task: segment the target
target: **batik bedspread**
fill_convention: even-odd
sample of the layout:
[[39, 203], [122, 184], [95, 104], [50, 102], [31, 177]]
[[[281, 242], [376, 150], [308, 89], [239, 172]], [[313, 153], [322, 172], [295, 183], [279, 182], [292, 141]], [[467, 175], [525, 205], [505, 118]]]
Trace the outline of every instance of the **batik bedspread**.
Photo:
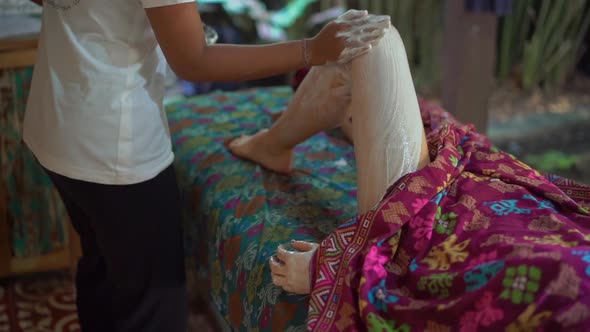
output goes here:
[[[484, 137], [455, 121], [439, 107], [420, 101], [433, 162], [425, 168], [403, 178], [392, 186], [382, 204], [366, 215], [355, 217], [355, 169], [352, 148], [339, 137], [321, 134], [297, 148], [296, 173], [292, 177], [279, 176], [231, 156], [224, 147], [225, 139], [270, 126], [274, 114], [284, 109], [291, 95], [290, 88], [277, 88], [235, 93], [218, 93], [174, 104], [168, 108], [181, 185], [186, 193], [187, 248], [205, 274], [210, 276], [212, 299], [228, 324], [233, 330], [284, 331], [303, 330], [307, 328], [318, 331], [376, 330], [381, 331], [527, 331], [588, 331], [590, 316], [590, 241], [588, 204], [590, 192], [589, 188], [559, 177], [544, 177], [510, 155], [497, 150]], [[314, 286], [311, 298], [287, 294], [272, 285], [267, 262], [278, 246], [292, 238], [323, 241], [315, 259]]]
[[356, 214], [356, 174], [352, 147], [335, 133], [318, 135], [296, 148], [295, 173], [291, 177], [277, 175], [251, 163], [236, 159], [225, 149], [224, 142], [228, 138], [255, 132], [272, 124], [272, 115], [284, 110], [292, 94], [291, 88], [272, 88], [233, 93], [216, 93], [174, 103], [167, 107], [176, 158], [176, 165], [180, 184], [185, 195], [185, 214], [188, 256], [194, 257], [201, 272], [210, 279], [211, 294], [214, 304], [231, 329], [245, 331], [305, 331], [309, 297], [287, 294], [272, 284], [268, 262], [279, 244], [288, 242], [292, 238], [319, 242], [339, 225]]
[[322, 242], [315, 258], [314, 286], [310, 301], [308, 328], [318, 331], [590, 331], [590, 216], [589, 212], [590, 188], [556, 177], [544, 177], [512, 156], [494, 148], [485, 137], [458, 123], [438, 108], [423, 102], [421, 106], [428, 137], [432, 163], [423, 169], [404, 177], [390, 188], [388, 195], [377, 208], [342, 225]]

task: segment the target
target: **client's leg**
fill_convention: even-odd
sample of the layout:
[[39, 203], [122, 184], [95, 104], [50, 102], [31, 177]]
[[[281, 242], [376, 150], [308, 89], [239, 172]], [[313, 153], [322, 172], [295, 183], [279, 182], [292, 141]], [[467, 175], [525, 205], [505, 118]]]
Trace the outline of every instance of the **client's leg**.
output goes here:
[[402, 40], [396, 29], [392, 27], [375, 50], [368, 55], [353, 62], [351, 73], [352, 83], [352, 130], [357, 168], [357, 197], [359, 214], [364, 214], [380, 202], [387, 189], [403, 175], [413, 172], [427, 164], [429, 160], [423, 125], [409, 65]]
[[269, 129], [261, 131], [252, 136], [243, 136], [231, 142], [228, 147], [235, 155], [248, 159], [276, 172], [287, 173], [291, 171], [293, 158], [293, 147], [320, 132], [337, 127], [347, 118], [350, 101], [350, 80], [347, 76], [349, 71], [342, 66], [323, 66], [313, 68], [305, 78], [293, 97], [287, 109]]
[[[380, 202], [388, 187], [405, 174], [415, 171], [429, 162], [427, 147], [416, 95], [403, 43], [397, 31], [392, 27], [372, 52], [353, 61], [350, 73], [352, 85], [351, 97], [352, 123], [352, 135], [354, 143], [357, 166], [357, 181], [358, 185], [357, 196], [360, 215], [366, 212]], [[292, 246], [300, 252], [289, 251], [280, 246], [277, 255], [278, 259], [271, 258], [270, 264], [274, 283], [288, 291], [299, 293], [310, 293], [309, 263], [318, 245], [305, 242], [294, 242]]]

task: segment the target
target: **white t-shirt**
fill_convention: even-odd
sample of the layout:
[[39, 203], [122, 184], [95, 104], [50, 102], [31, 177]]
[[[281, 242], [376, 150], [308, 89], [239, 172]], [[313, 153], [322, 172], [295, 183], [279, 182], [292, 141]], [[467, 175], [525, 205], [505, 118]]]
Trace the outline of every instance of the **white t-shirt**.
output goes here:
[[44, 0], [43, 19], [37, 56], [24, 124], [24, 140], [41, 164], [49, 170], [70, 178], [103, 184], [134, 184], [153, 178], [172, 163], [174, 157], [163, 102], [167, 64], [149, 23], [144, 8], [191, 2], [196, 0]]

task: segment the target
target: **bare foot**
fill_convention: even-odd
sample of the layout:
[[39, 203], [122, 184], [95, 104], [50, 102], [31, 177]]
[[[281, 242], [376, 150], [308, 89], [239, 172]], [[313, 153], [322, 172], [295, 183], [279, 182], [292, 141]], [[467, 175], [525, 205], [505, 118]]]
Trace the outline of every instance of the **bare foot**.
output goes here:
[[293, 156], [293, 149], [282, 149], [273, 144], [272, 140], [268, 134], [268, 130], [264, 129], [251, 136], [245, 135], [235, 139], [228, 144], [229, 150], [237, 156], [254, 162], [272, 171], [286, 174], [292, 172]]

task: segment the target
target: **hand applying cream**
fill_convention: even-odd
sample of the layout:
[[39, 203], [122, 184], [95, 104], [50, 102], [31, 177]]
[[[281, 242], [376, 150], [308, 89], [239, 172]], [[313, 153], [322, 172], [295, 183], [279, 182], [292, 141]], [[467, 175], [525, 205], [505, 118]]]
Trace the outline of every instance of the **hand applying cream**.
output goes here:
[[[353, 59], [370, 51], [372, 47], [376, 45], [390, 26], [390, 17], [385, 15], [370, 15], [365, 11], [349, 10], [334, 21], [326, 25], [317, 36], [309, 40], [309, 50], [309, 65], [324, 65], [345, 64], [349, 62]], [[344, 42], [344, 48], [334, 46], [332, 40], [323, 36], [330, 36], [332, 30], [338, 30], [335, 35]], [[331, 54], [328, 49], [333, 49], [339, 54]], [[337, 59], [330, 61], [328, 59]]]

